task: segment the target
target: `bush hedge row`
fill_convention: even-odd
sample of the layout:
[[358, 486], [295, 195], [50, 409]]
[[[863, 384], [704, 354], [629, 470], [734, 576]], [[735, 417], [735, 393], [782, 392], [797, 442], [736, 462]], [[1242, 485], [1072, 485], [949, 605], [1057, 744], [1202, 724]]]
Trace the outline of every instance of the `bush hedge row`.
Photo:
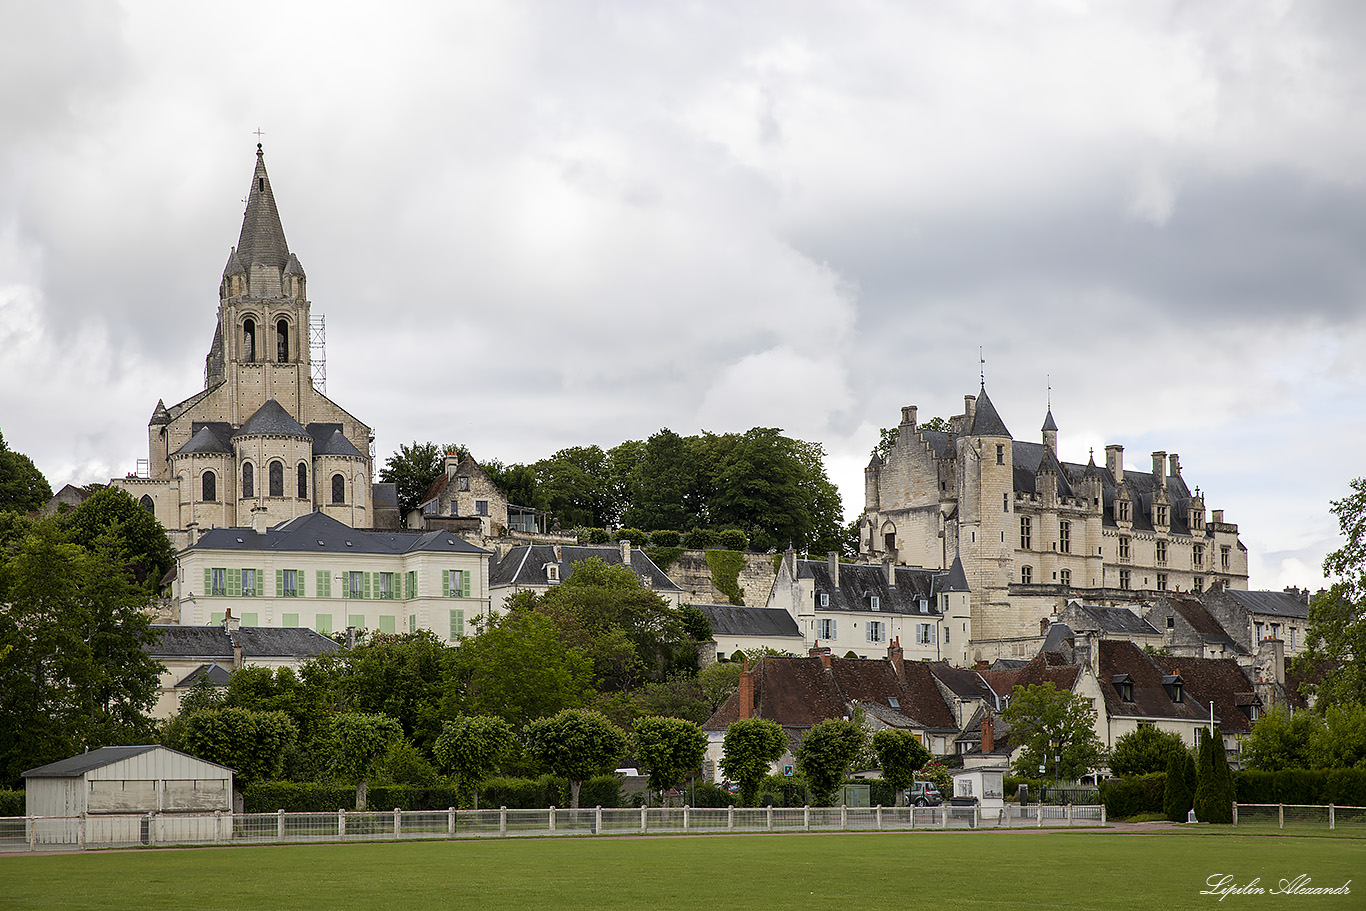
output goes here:
[[[330, 812], [338, 809], [355, 810], [355, 788], [315, 782], [261, 782], [249, 786], [244, 793], [245, 812]], [[520, 809], [569, 806], [569, 789], [567, 780], [543, 775], [538, 779], [492, 778], [480, 792], [478, 806], [486, 809], [504, 806]], [[398, 785], [373, 785], [368, 788], [367, 805], [370, 810], [444, 810], [450, 807], [470, 808], [468, 799], [461, 801], [452, 787], [417, 787]], [[613, 774], [584, 781], [580, 795], [580, 806], [617, 807], [621, 805], [620, 780]]]
[[1156, 772], [1142, 776], [1102, 781], [1099, 790], [1100, 798], [1106, 809], [1107, 818], [1123, 819], [1142, 814], [1163, 814], [1166, 784], [1166, 772]]
[[12, 790], [0, 789], [0, 817], [7, 817], [24, 816], [26, 812], [26, 801], [24, 789]]
[[1350, 768], [1326, 770], [1285, 770], [1272, 772], [1246, 771], [1233, 773], [1237, 801], [1244, 804], [1269, 803], [1353, 806], [1366, 806], [1366, 769]]

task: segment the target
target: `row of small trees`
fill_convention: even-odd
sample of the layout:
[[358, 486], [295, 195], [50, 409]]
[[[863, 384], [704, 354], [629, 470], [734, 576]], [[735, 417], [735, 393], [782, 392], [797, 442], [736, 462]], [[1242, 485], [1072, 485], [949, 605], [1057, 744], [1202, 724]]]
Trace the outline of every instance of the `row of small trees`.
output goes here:
[[[1185, 822], [1192, 808], [1198, 821], [1231, 824], [1235, 790], [1232, 774], [1227, 763], [1222, 736], [1217, 729], [1198, 729], [1196, 751], [1192, 753], [1177, 734], [1146, 727], [1123, 736], [1117, 742], [1112, 758], [1112, 769], [1122, 775], [1132, 776], [1127, 782], [1109, 783], [1106, 790], [1153, 785], [1159, 777], [1151, 773], [1165, 771], [1165, 775], [1160, 777], [1162, 814], [1172, 821]], [[1147, 802], [1159, 796], [1149, 788], [1137, 805], [1126, 806], [1125, 815], [1155, 806]]]

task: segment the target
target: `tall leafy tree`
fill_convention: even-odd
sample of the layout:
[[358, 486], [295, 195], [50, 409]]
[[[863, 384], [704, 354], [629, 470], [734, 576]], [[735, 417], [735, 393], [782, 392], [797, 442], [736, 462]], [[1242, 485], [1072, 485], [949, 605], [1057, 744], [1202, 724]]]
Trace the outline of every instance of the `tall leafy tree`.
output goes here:
[[707, 747], [707, 737], [696, 724], [682, 719], [662, 716], [647, 716], [636, 720], [631, 740], [637, 761], [650, 770], [649, 786], [661, 793], [680, 784], [689, 774], [700, 769]]
[[824, 720], [807, 731], [803, 738], [796, 757], [798, 766], [806, 779], [816, 805], [829, 806], [834, 804], [839, 789], [864, 742], [865, 732], [856, 722], [834, 718]]
[[528, 754], [535, 763], [551, 773], [569, 779], [572, 808], [578, 809], [580, 790], [584, 780], [609, 771], [626, 751], [628, 744], [627, 735], [600, 712], [580, 709], [564, 710], [552, 717], [539, 719], [528, 726], [526, 736]]
[[1196, 783], [1196, 769], [1194, 759], [1184, 747], [1179, 751], [1169, 752], [1166, 773], [1164, 800], [1164, 813], [1169, 820], [1177, 822], [1185, 822], [1192, 807]]
[[714, 470], [713, 493], [707, 514], [714, 524], [735, 526], [745, 530], [758, 549], [789, 546], [805, 547], [821, 537], [838, 537], [842, 524], [842, 510], [838, 491], [825, 475], [821, 445], [787, 438], [777, 428], [754, 428], [737, 438]]
[[1312, 767], [1310, 746], [1323, 726], [1322, 717], [1308, 711], [1295, 712], [1293, 716], [1281, 707], [1276, 707], [1261, 716], [1254, 725], [1251, 733], [1243, 744], [1243, 759], [1248, 768], [1264, 771], [1279, 771], [1285, 769], [1307, 769]]
[[882, 779], [895, 789], [895, 806], [903, 806], [905, 791], [915, 780], [916, 772], [932, 759], [932, 754], [921, 742], [919, 737], [911, 731], [887, 728], [876, 732], [871, 739], [880, 764]]
[[720, 766], [724, 774], [739, 785], [739, 797], [741, 806], [756, 806], [760, 786], [770, 770], [771, 764], [781, 758], [787, 749], [787, 738], [782, 728], [774, 722], [764, 719], [750, 718], [735, 721], [728, 726], [723, 741], [723, 753]]
[[363, 644], [336, 654], [335, 660], [344, 665], [344, 672], [337, 680], [336, 699], [344, 710], [388, 715], [400, 723], [404, 732], [420, 749], [429, 754], [442, 726], [446, 696], [452, 690], [457, 673], [457, 651], [428, 630], [398, 635], [376, 634]]
[[481, 467], [510, 504], [538, 509], [546, 509], [545, 499], [540, 489], [536, 470], [534, 466], [523, 464], [505, 465], [496, 459], [481, 463]]
[[1317, 711], [1324, 712], [1329, 705], [1366, 704], [1366, 637], [1366, 478], [1357, 478], [1350, 482], [1351, 493], [1342, 499], [1330, 502], [1330, 510], [1336, 515], [1344, 544], [1326, 556], [1323, 567], [1325, 574], [1337, 580], [1328, 590], [1317, 595], [1311, 603], [1304, 651], [1295, 660], [1302, 671], [1311, 672], [1318, 682], [1310, 686]]
[[1217, 727], [1212, 733], [1201, 727], [1199, 737], [1200, 741], [1197, 762], [1197, 784], [1194, 792], [1193, 803], [1197, 819], [1202, 822], [1232, 824], [1232, 806], [1235, 794], [1231, 773], [1228, 766], [1222, 737]]
[[234, 805], [240, 812], [243, 792], [251, 783], [278, 778], [283, 769], [285, 757], [297, 738], [297, 729], [286, 713], [277, 711], [261, 712], [227, 706], [191, 713], [174, 730], [174, 736], [168, 738], [167, 745], [208, 761], [234, 768]]
[[420, 443], [414, 441], [410, 444], [401, 444], [396, 452], [389, 456], [379, 474], [380, 481], [396, 485], [400, 514], [405, 521], [409, 512], [419, 506], [432, 484], [444, 471], [446, 452], [456, 452], [461, 460], [469, 456], [469, 449], [459, 444], [440, 445], [432, 442]]
[[0, 512], [7, 511], [25, 513], [42, 508], [53, 495], [50, 485], [29, 457], [21, 453], [11, 450], [0, 433]]
[[1016, 687], [1003, 717], [1012, 728], [1012, 737], [1020, 743], [1022, 751], [1015, 761], [1017, 773], [1027, 776], [1037, 774], [1038, 765], [1044, 765], [1060, 779], [1074, 780], [1102, 766], [1104, 762], [1104, 748], [1094, 731], [1096, 712], [1088, 700], [1070, 692], [1059, 690], [1050, 682], [1026, 687]]
[[563, 637], [551, 618], [526, 611], [516, 611], [492, 620], [480, 633], [461, 642], [457, 659], [457, 692], [453, 698], [461, 711], [470, 714], [498, 715], [518, 729], [537, 718], [588, 704], [594, 696], [592, 660]]
[[623, 517], [624, 524], [648, 531], [659, 529], [684, 529], [700, 523], [700, 510], [696, 495], [698, 467], [688, 440], [665, 427], [647, 440], [633, 468], [629, 487], [631, 502]]
[[435, 742], [434, 753], [441, 770], [455, 778], [458, 793], [473, 794], [476, 808], [478, 788], [510, 757], [515, 747], [514, 732], [504, 719], [494, 716], [460, 716], [443, 724], [442, 732]]
[[598, 446], [563, 448], [549, 458], [535, 464], [538, 489], [548, 509], [564, 527], [586, 526], [599, 527], [615, 523], [618, 517], [618, 506], [611, 481], [607, 454]]
[[1112, 773], [1118, 776], [1137, 776], [1166, 770], [1171, 755], [1178, 752], [1184, 754], [1187, 748], [1178, 733], [1161, 731], [1154, 727], [1144, 726], [1122, 736], [1115, 742], [1109, 764]]
[[155, 592], [160, 581], [174, 563], [174, 550], [163, 526], [126, 491], [112, 487], [99, 490], [86, 499], [81, 505], [61, 519], [68, 525], [73, 542], [91, 549], [103, 535], [114, 539], [114, 546], [122, 553], [125, 564], [138, 582], [151, 592]]
[[344, 712], [332, 716], [330, 741], [332, 748], [330, 768], [335, 777], [356, 783], [356, 808], [361, 811], [366, 808], [368, 781], [378, 760], [386, 754], [392, 745], [402, 737], [402, 728], [394, 718], [380, 714]]

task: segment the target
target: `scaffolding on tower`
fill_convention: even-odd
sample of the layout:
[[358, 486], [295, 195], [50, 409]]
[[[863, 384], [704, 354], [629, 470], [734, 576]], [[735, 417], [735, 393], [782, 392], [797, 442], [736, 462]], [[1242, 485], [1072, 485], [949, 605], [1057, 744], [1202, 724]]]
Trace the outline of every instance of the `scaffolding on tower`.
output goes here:
[[309, 339], [312, 385], [318, 391], [326, 394], [327, 377], [326, 360], [325, 325], [325, 315], [310, 316], [309, 323]]

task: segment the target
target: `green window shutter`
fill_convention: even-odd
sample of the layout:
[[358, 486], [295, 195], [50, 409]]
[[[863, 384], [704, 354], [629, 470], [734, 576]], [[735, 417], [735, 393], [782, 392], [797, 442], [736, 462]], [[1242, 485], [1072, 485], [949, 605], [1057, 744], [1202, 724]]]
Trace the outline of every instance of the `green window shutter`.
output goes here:
[[204, 587], [203, 594], [209, 597], [212, 593], [212, 568], [204, 568]]
[[220, 611], [211, 612], [210, 617], [210, 624], [216, 626], [222, 624], [225, 616], [224, 612]]
[[296, 570], [296, 581], [298, 597], [305, 597], [305, 571], [301, 570]]
[[330, 635], [332, 632], [332, 616], [329, 614], [317, 614], [315, 618], [315, 628], [318, 633], [324, 635]]
[[396, 631], [396, 619], [394, 615], [380, 615], [378, 619], [378, 628], [381, 633], [394, 634]]
[[462, 596], [467, 598], [470, 597], [471, 589], [471, 572], [467, 570], [462, 571]]
[[417, 626], [417, 619], [415, 614], [410, 614], [408, 618], [408, 629], [409, 633], [415, 633]]
[[264, 596], [264, 570], [259, 568], [255, 572], [255, 594], [258, 596]]
[[362, 597], [366, 599], [371, 599], [371, 579], [372, 573], [368, 572], [362, 572], [361, 576], [363, 588], [362, 591]]
[[316, 573], [316, 593], [317, 597], [327, 597], [326, 593], [328, 582], [328, 576], [327, 571], [319, 570]]
[[249, 627], [255, 627], [259, 626], [259, 617], [258, 613], [252, 612], [242, 614], [241, 622], [242, 626]]
[[280, 597], [284, 596], [284, 569], [277, 569], [275, 576], [275, 596]]
[[443, 597], [448, 597], [451, 595], [450, 584], [450, 572], [443, 570], [442, 573], [442, 593]]
[[282, 626], [286, 628], [298, 628], [299, 624], [299, 615], [296, 613], [286, 613], [282, 615]]
[[348, 614], [348, 625], [357, 629], [362, 630], [366, 628], [365, 617], [363, 614]]
[[416, 571], [409, 571], [407, 575], [408, 576], [409, 590], [409, 597], [413, 598], [417, 597], [417, 575]]
[[227, 595], [230, 596], [240, 597], [242, 593], [241, 576], [241, 570], [236, 568], [232, 568], [227, 571]]
[[453, 641], [463, 639], [464, 635], [464, 613], [463, 609], [453, 609], [449, 611], [450, 619], [449, 639]]

